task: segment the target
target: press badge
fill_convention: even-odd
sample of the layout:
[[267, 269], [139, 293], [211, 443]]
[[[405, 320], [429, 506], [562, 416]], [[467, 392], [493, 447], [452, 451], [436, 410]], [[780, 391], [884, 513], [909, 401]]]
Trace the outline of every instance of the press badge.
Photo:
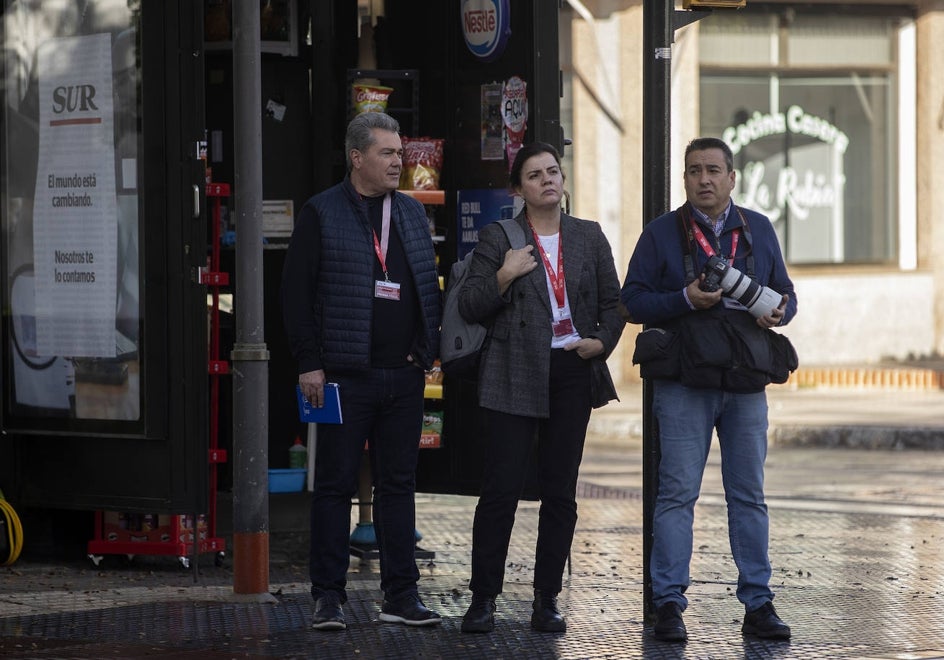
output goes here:
[[384, 280], [375, 280], [375, 298], [397, 301], [400, 301], [400, 284], [398, 283]]
[[553, 323], [552, 327], [554, 336], [557, 337], [565, 337], [574, 333], [574, 328], [570, 317], [563, 317]]

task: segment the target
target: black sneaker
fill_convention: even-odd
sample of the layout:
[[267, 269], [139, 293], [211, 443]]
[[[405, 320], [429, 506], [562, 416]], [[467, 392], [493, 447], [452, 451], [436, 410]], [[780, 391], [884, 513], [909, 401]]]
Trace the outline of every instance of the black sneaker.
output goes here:
[[741, 632], [745, 635], [753, 635], [760, 638], [769, 639], [791, 639], [791, 628], [779, 618], [773, 605], [769, 601], [760, 607], [745, 614]]
[[493, 631], [495, 626], [494, 619], [494, 613], [496, 609], [495, 597], [473, 595], [469, 608], [463, 618], [461, 626], [461, 632], [466, 633], [488, 633]]
[[682, 610], [680, 605], [674, 601], [670, 601], [659, 607], [656, 612], [656, 622], [654, 626], [653, 633], [655, 638], [662, 641], [681, 642], [687, 641], [687, 631], [682, 618]]
[[409, 626], [428, 626], [440, 624], [442, 620], [439, 614], [426, 608], [418, 596], [414, 595], [395, 602], [384, 600], [379, 618], [382, 622], [395, 623], [402, 623]]
[[342, 608], [338, 598], [332, 594], [328, 594], [318, 598], [315, 602], [315, 611], [312, 619], [311, 628], [321, 630], [342, 630], [346, 628], [346, 625]]

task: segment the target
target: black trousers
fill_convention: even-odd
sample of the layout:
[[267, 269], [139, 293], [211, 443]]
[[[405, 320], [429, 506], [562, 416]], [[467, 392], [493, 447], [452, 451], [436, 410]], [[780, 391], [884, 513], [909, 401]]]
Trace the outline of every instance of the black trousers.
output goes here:
[[363, 376], [337, 375], [344, 423], [337, 425], [319, 424], [315, 484], [310, 510], [311, 532], [309, 565], [312, 597], [316, 600], [328, 592], [334, 592], [342, 603], [347, 601], [346, 585], [350, 559], [351, 501], [357, 491], [362, 457], [367, 439], [373, 486], [373, 514], [379, 549], [381, 587], [387, 600], [394, 601], [417, 593], [419, 574], [415, 559], [415, 475], [422, 422], [425, 380], [422, 370], [413, 365], [397, 368], [373, 368]]
[[487, 410], [489, 429], [485, 452], [485, 469], [481, 494], [475, 510], [473, 536], [471, 590], [476, 595], [494, 596], [502, 592], [505, 563], [519, 498], [525, 485], [535, 433], [537, 437], [537, 467], [540, 501], [538, 535], [535, 553], [534, 588], [553, 594], [561, 592], [563, 571], [569, 553], [577, 520], [576, 485], [591, 408], [590, 395], [590, 363], [580, 358], [575, 351], [556, 349], [552, 351], [550, 374], [550, 418], [542, 419]]

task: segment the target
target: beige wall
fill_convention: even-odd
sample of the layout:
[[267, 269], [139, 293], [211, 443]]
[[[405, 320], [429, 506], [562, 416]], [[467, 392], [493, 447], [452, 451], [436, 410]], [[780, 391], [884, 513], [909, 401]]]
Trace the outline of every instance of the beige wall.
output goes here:
[[[789, 332], [807, 365], [873, 362], [889, 356], [905, 360], [909, 355], [944, 354], [944, 257], [944, 191], [944, 80], [938, 71], [944, 59], [944, 0], [919, 0], [916, 26], [917, 72], [917, 229], [918, 273], [885, 268], [793, 269], [792, 273], [801, 301], [801, 311]], [[643, 31], [642, 0], [586, 0], [583, 4], [594, 16], [591, 24], [572, 11], [573, 70], [574, 211], [578, 216], [599, 220], [611, 242], [621, 279], [642, 227], [642, 119]], [[684, 146], [698, 134], [698, 23], [676, 31], [672, 52], [670, 201], [674, 207], [684, 200], [681, 178]], [[638, 326], [629, 325], [610, 364], [614, 377], [626, 383], [639, 377], [630, 360]], [[824, 322], [837, 329], [834, 345], [822, 342]], [[823, 319], [836, 311], [837, 294], [846, 302], [840, 319]]]
[[936, 351], [944, 355], [944, 250], [944, 187], [942, 183], [944, 175], [944, 79], [941, 75], [941, 66], [944, 61], [944, 0], [922, 0], [918, 5], [916, 36], [918, 56], [916, 74], [917, 104], [917, 167], [918, 263], [920, 268], [929, 268], [933, 273], [935, 294], [934, 315], [934, 334]]
[[[579, 177], [572, 209], [577, 216], [600, 221], [613, 249], [616, 267], [621, 283], [631, 253], [642, 226], [641, 212], [642, 202], [640, 163], [642, 148], [642, 0], [584, 2], [593, 17], [592, 24], [576, 15], [572, 24], [573, 58], [572, 62], [574, 118], [573, 139], [574, 176]], [[638, 380], [638, 372], [630, 365], [636, 327], [629, 326], [609, 363], [615, 380]]]

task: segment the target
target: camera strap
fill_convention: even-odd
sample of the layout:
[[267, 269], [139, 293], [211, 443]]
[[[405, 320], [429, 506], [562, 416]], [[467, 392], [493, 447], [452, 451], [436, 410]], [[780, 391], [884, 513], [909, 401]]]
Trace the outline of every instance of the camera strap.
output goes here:
[[[692, 221], [691, 228], [696, 240], [706, 255], [710, 257], [715, 255], [716, 251], [707, 239], [704, 233], [696, 223]], [[740, 229], [735, 229], [732, 234], [729, 264], [733, 266], [734, 258], [741, 233]], [[723, 254], [718, 256], [723, 259]], [[719, 238], [719, 249], [720, 247], [720, 236]]]
[[[683, 250], [683, 260], [685, 269], [686, 285], [697, 278], [695, 272], [692, 245], [697, 241], [708, 256], [712, 256], [715, 252], [702, 231], [697, 225], [689, 209], [689, 203], [685, 202], [676, 212], [678, 218]], [[733, 266], [740, 234], [742, 231], [748, 246], [748, 254], [744, 257], [746, 262], [746, 274], [751, 278], [755, 278], [754, 259], [752, 251], [752, 238], [748, 222], [740, 208], [732, 204], [733, 209], [737, 211], [742, 226], [736, 230], [732, 240], [730, 262]]]
[[676, 215], [678, 220], [683, 253], [683, 259], [685, 271], [685, 282], [686, 286], [696, 279], [692, 251], [693, 236], [691, 234], [691, 218], [687, 202], [676, 211]]
[[[748, 253], [745, 257], [746, 269], [746, 273], [751, 279], [755, 279], [755, 266], [754, 262], [752, 237], [748, 221], [746, 217], [740, 208], [732, 204], [732, 207], [736, 210], [741, 221], [743, 234], [748, 246]], [[733, 263], [733, 254], [732, 261]]]

